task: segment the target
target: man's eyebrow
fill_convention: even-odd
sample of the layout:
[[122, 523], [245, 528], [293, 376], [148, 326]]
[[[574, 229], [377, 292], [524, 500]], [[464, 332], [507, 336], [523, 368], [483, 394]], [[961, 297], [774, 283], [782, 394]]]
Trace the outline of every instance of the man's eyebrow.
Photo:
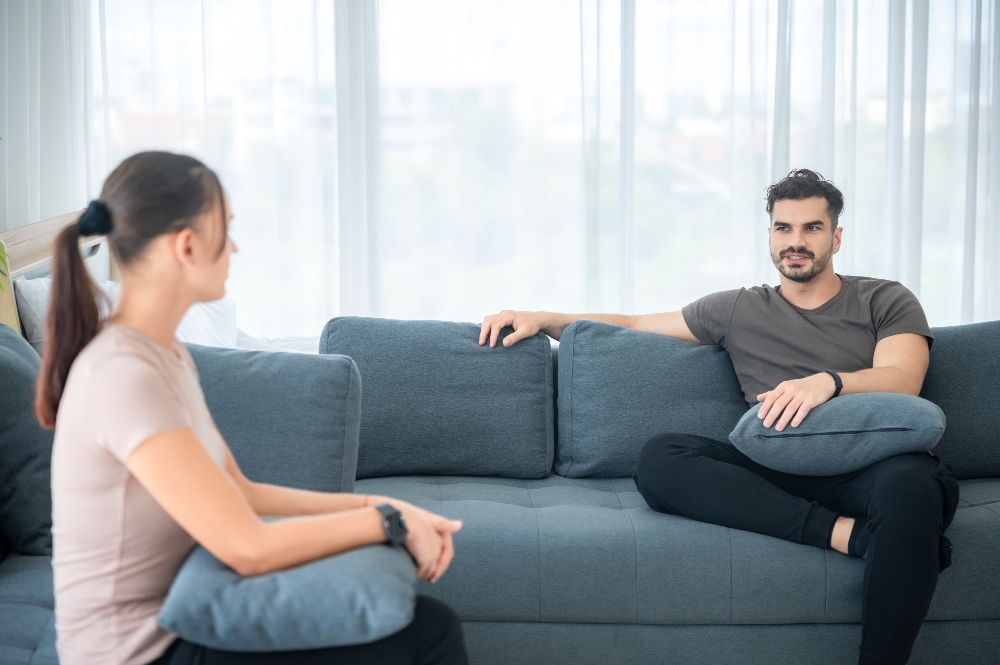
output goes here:
[[[802, 226], [821, 226], [825, 225], [825, 222], [821, 220], [812, 220], [814, 221], [805, 222]], [[793, 225], [788, 222], [778, 221], [773, 221], [772, 226], [778, 226], [789, 227]]]

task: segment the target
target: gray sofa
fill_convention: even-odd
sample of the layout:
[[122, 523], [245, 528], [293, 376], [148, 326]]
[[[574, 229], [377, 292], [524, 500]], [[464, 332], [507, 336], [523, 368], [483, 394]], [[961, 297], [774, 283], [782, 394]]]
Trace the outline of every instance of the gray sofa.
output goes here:
[[[657, 431], [674, 430], [724, 438], [746, 407], [724, 351], [584, 321], [567, 328], [557, 352], [542, 335], [508, 348], [479, 348], [474, 325], [345, 318], [332, 320], [323, 331], [320, 352], [352, 357], [361, 375], [360, 424], [346, 394], [345, 422], [317, 420], [295, 404], [333, 399], [302, 380], [305, 364], [276, 375], [272, 357], [267, 382], [247, 378], [264, 353], [199, 351], [195, 356], [213, 416], [251, 478], [325, 489], [351, 489], [356, 464], [355, 491], [393, 495], [466, 522], [456, 539], [457, 557], [441, 582], [421, 590], [450, 604], [462, 618], [473, 664], [516, 663], [854, 663], [857, 659], [863, 562], [836, 553], [657, 513], [647, 508], [629, 476], [641, 443]], [[961, 506], [948, 534], [955, 546], [953, 566], [943, 574], [911, 663], [997, 663], [1000, 650], [1000, 429], [1000, 321], [939, 329], [923, 394], [945, 410], [949, 427], [935, 452], [949, 463], [962, 485]], [[0, 564], [0, 663], [55, 663], [49, 558], [9, 552]], [[313, 461], [324, 445], [344, 447], [344, 460]], [[361, 440], [354, 459], [351, 437]]]

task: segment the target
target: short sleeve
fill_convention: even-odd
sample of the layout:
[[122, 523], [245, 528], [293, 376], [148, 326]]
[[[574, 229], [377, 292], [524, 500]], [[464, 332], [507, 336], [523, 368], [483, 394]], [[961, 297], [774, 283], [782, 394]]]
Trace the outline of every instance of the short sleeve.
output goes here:
[[150, 360], [131, 354], [119, 354], [92, 366], [87, 398], [89, 424], [100, 446], [106, 449], [123, 464], [139, 445], [152, 437], [165, 432], [193, 428], [191, 418], [184, 408], [180, 397], [160, 370]]
[[880, 285], [872, 294], [871, 305], [872, 320], [876, 333], [876, 342], [896, 334], [913, 333], [926, 337], [930, 346], [934, 338], [927, 322], [925, 314], [916, 296], [899, 282], [889, 281]]
[[703, 297], [683, 307], [682, 314], [687, 325], [694, 336], [703, 344], [715, 344], [726, 347], [733, 314], [738, 299], [744, 288], [713, 293]]

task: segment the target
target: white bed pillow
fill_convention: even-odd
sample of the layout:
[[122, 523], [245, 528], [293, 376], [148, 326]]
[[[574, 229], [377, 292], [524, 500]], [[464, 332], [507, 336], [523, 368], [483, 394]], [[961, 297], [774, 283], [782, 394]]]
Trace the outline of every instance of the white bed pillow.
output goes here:
[[[237, 332], [235, 304], [228, 296], [215, 301], [194, 304], [185, 315], [177, 328], [176, 337], [181, 342], [228, 348], [237, 348]], [[45, 323], [50, 297], [52, 282], [51, 278], [26, 279], [18, 276], [13, 282], [19, 317], [27, 340], [41, 355], [45, 339]], [[120, 293], [120, 284], [112, 281], [104, 281], [97, 284], [108, 296], [114, 306]]]

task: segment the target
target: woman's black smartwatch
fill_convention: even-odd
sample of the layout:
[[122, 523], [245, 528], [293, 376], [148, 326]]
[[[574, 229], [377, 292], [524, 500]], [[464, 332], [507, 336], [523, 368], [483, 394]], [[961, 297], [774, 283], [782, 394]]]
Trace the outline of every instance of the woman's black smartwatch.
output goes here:
[[376, 505], [376, 509], [381, 513], [383, 527], [388, 544], [392, 546], [399, 546], [404, 544], [408, 534], [408, 530], [402, 515], [399, 510], [387, 503]]

